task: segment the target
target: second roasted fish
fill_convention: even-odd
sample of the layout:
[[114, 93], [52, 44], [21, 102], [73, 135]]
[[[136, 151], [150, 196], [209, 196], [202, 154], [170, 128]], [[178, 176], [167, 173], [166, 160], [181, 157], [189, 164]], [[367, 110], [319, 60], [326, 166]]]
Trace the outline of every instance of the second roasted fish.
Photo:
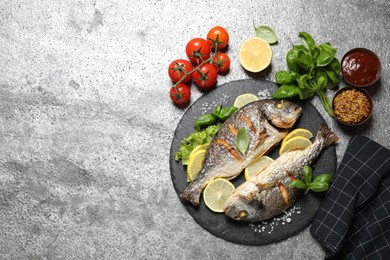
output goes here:
[[240, 185], [225, 203], [224, 208], [225, 214], [231, 218], [241, 221], [256, 222], [271, 218], [280, 214], [292, 205], [300, 194], [300, 190], [295, 188], [289, 188], [288, 186], [294, 179], [302, 179], [304, 166], [312, 164], [324, 149], [339, 139], [326, 125], [321, 125], [316, 138], [312, 145], [302, 150], [297, 150], [284, 153], [277, 158], [265, 169], [257, 175]]

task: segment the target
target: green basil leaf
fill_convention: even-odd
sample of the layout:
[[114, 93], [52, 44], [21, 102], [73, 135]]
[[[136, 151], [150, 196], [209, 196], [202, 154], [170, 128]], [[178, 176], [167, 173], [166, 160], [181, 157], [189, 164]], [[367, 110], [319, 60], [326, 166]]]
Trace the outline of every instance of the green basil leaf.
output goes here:
[[318, 57], [318, 56], [320, 53], [320, 48], [318, 46], [314, 46], [314, 47], [311, 53], [312, 57], [312, 60], [316, 61]]
[[326, 66], [328, 66], [335, 71], [336, 75], [339, 75], [341, 72], [341, 66], [339, 60], [336, 58], [335, 58]]
[[215, 109], [214, 109], [212, 113], [214, 116], [218, 116], [222, 108], [222, 105], [220, 104], [218, 104]]
[[319, 89], [322, 90], [326, 90], [326, 88], [328, 84], [328, 77], [325, 71], [324, 72], [321, 68], [317, 68], [315, 71], [316, 83]]
[[295, 76], [293, 76], [297, 73], [293, 72], [289, 72], [284, 70], [280, 70], [282, 71], [277, 72], [275, 76], [277, 84], [283, 84], [281, 85], [291, 84], [295, 82]]
[[214, 124], [215, 120], [216, 122], [216, 117], [212, 114], [205, 114], [201, 116], [196, 120], [195, 125], [196, 130], [198, 131], [204, 126], [208, 126]]
[[317, 181], [318, 182], [313, 182], [310, 186], [309, 184], [309, 189], [314, 191], [316, 192], [320, 192], [325, 191], [329, 189], [329, 184], [325, 182], [321, 182]]
[[317, 84], [320, 90], [325, 90], [327, 85], [327, 78], [322, 76], [320, 76], [317, 80]]
[[317, 62], [317, 66], [322, 67], [328, 65], [335, 57], [337, 50], [337, 49], [330, 46], [330, 44], [326, 43], [319, 45], [320, 51], [320, 52], [316, 60]]
[[270, 44], [274, 44], [278, 42], [278, 38], [275, 32], [270, 27], [266, 26], [261, 26], [257, 27], [254, 25], [256, 33], [256, 36], [263, 39], [269, 43]]
[[304, 165], [303, 172], [304, 181], [308, 186], [312, 181], [312, 169], [311, 167], [306, 165], [305, 167]]
[[329, 65], [325, 66], [327, 67], [324, 67], [323, 71], [326, 73], [329, 80], [328, 83], [330, 84], [328, 85], [329, 89], [334, 89], [340, 83], [340, 79], [339, 77], [333, 69], [329, 69], [328, 67]]
[[320, 174], [322, 175], [318, 175], [317, 178], [316, 176], [313, 182], [324, 182], [329, 184], [333, 179], [333, 176], [330, 174]]
[[296, 80], [298, 84], [298, 87], [301, 89], [306, 89], [307, 87], [307, 83], [310, 78], [312, 78], [307, 74], [303, 74], [305, 75], [298, 76]]
[[227, 120], [234, 112], [238, 110], [239, 109], [233, 106], [228, 107], [222, 108], [217, 116], [217, 118], [223, 122]]
[[293, 181], [289, 184], [289, 188], [296, 188], [303, 189], [307, 189], [307, 185], [302, 181], [298, 179], [297, 179]]
[[292, 50], [289, 50], [286, 56], [287, 65], [290, 71], [297, 72], [295, 73], [300, 73], [300, 68], [298, 62], [297, 64], [298, 54], [298, 49], [294, 48], [290, 49]]
[[306, 88], [303, 89], [299, 88], [298, 90], [298, 94], [301, 100], [304, 100], [310, 97], [315, 93]]
[[300, 32], [299, 35], [302, 39], [303, 44], [310, 52], [310, 53], [314, 52], [315, 42], [311, 35], [306, 32]]
[[281, 99], [294, 97], [294, 96], [298, 95], [298, 90], [299, 90], [298, 86], [294, 85], [283, 85], [279, 87], [277, 91], [272, 94], [272, 97], [276, 99]]
[[296, 61], [299, 65], [301, 67], [307, 71], [309, 71], [312, 66], [314, 65], [312, 61], [312, 59], [310, 53], [306, 50], [299, 50], [298, 52], [298, 56]]
[[241, 127], [238, 131], [236, 139], [236, 145], [237, 149], [241, 152], [241, 154], [245, 156], [245, 154], [248, 148], [249, 144], [249, 137], [248, 137], [246, 129], [243, 127]]

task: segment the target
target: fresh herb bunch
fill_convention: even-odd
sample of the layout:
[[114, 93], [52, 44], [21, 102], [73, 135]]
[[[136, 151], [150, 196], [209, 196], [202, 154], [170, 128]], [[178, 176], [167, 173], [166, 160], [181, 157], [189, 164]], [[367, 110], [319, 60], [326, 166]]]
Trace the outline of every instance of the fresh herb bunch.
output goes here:
[[329, 189], [329, 185], [333, 178], [331, 174], [324, 174], [318, 175], [313, 181], [312, 178], [312, 168], [309, 166], [304, 166], [303, 171], [303, 181], [298, 179], [297, 179], [290, 183], [289, 187], [292, 188], [306, 189], [305, 194], [306, 194], [311, 190], [315, 192], [320, 192], [325, 191]]
[[335, 89], [338, 85], [340, 81], [340, 63], [335, 56], [338, 49], [332, 47], [329, 42], [323, 43], [317, 46], [311, 35], [306, 32], [300, 32], [299, 35], [302, 40], [302, 45], [294, 45], [292, 49], [288, 51], [286, 58], [288, 69], [279, 71], [276, 75], [276, 82], [281, 85], [276, 92], [273, 93], [273, 98], [279, 99], [290, 98], [298, 95], [301, 100], [308, 99], [317, 93], [327, 113], [332, 117], [334, 116], [331, 103], [326, 94], [327, 88], [331, 89]]

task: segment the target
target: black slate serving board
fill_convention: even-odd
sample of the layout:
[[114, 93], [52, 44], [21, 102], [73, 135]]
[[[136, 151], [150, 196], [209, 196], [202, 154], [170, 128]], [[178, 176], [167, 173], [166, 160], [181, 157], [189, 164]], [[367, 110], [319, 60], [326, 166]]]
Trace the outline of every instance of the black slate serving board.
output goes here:
[[[278, 242], [296, 234], [305, 228], [310, 225], [322, 201], [323, 193], [319, 194], [311, 192], [306, 195], [303, 195], [297, 200], [292, 209], [274, 218], [264, 222], [254, 223], [239, 222], [228, 218], [223, 214], [214, 213], [207, 208], [202, 199], [199, 207], [195, 207], [187, 202], [181, 201], [194, 220], [202, 227], [214, 235], [230, 242], [247, 245], [261, 245]], [[171, 146], [170, 155], [170, 168], [173, 185], [178, 195], [187, 186], [186, 175], [186, 169], [181, 162], [175, 160], [175, 153], [178, 149], [181, 141], [195, 130], [194, 125], [196, 118], [205, 113], [211, 112], [218, 103], [224, 106], [231, 106], [238, 95], [246, 93], [252, 93], [262, 98], [264, 95], [269, 97], [277, 88], [277, 84], [273, 82], [258, 80], [238, 80], [221, 85], [210, 92], [206, 93], [190, 106], [181, 119], [175, 131]], [[303, 108], [303, 113], [293, 128], [303, 127], [309, 129], [315, 135], [319, 129], [320, 123], [326, 123], [315, 107], [308, 102], [299, 103]], [[314, 176], [323, 173], [335, 173], [337, 163], [335, 147], [331, 146], [324, 151], [317, 160], [314, 166]], [[245, 180], [242, 174], [232, 181], [236, 187]], [[273, 158], [277, 158], [278, 154], [279, 146], [278, 146], [268, 155]]]

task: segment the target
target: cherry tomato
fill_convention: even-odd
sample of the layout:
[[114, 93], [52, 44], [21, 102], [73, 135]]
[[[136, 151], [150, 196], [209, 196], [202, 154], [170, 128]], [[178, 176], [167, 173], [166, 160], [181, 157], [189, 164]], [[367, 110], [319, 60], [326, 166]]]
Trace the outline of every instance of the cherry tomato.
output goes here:
[[[186, 75], [184, 74], [193, 71], [193, 67], [192, 65], [189, 61], [182, 59], [179, 59], [172, 61], [168, 68], [168, 72], [169, 76], [173, 82], [177, 82]], [[188, 74], [182, 82], [183, 83], [185, 83], [192, 79], [192, 74]]]
[[215, 47], [218, 43], [218, 50], [222, 49], [226, 47], [229, 41], [229, 35], [225, 28], [224, 28], [220, 26], [216, 26], [211, 29], [210, 30], [207, 35], [207, 39], [212, 49], [215, 49]]
[[211, 49], [210, 50], [210, 45], [207, 40], [206, 40], [202, 38], [193, 38], [187, 43], [186, 48], [186, 53], [191, 62], [195, 64], [199, 64], [210, 57], [210, 53]]
[[214, 66], [209, 63], [206, 63], [199, 67], [194, 71], [193, 75], [194, 83], [198, 86], [203, 89], [206, 89], [211, 87], [214, 86], [217, 80], [217, 71]]
[[174, 103], [178, 105], [188, 104], [190, 100], [191, 93], [190, 86], [189, 88], [186, 84], [180, 83], [176, 87], [171, 87], [170, 92], [170, 97], [173, 102]]
[[224, 72], [228, 70], [230, 66], [230, 60], [229, 56], [225, 53], [220, 52], [213, 57], [212, 62], [213, 66], [215, 67], [218, 72]]

